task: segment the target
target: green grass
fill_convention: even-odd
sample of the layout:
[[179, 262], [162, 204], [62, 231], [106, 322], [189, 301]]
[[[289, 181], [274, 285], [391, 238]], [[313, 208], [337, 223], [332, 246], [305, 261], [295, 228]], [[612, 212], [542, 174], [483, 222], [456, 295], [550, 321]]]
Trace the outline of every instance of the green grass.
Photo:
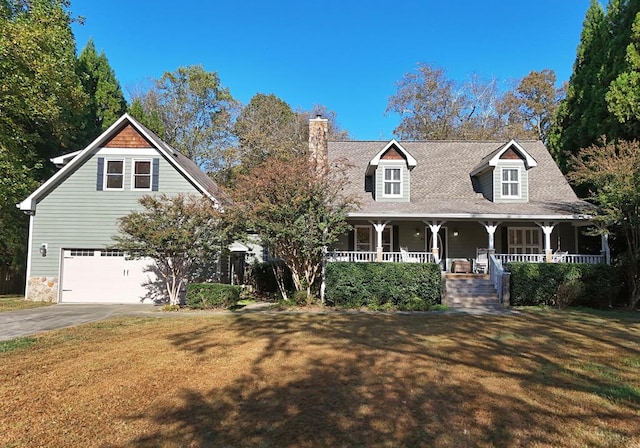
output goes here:
[[25, 309], [29, 309], [52, 305], [54, 303], [46, 302], [39, 302], [29, 301], [25, 300], [23, 296], [8, 295], [10, 296], [0, 296], [0, 312], [12, 311]]
[[0, 353], [6, 353], [15, 350], [23, 348], [29, 347], [37, 342], [37, 339], [33, 338], [25, 337], [15, 338], [10, 340], [4, 341], [0, 341]]

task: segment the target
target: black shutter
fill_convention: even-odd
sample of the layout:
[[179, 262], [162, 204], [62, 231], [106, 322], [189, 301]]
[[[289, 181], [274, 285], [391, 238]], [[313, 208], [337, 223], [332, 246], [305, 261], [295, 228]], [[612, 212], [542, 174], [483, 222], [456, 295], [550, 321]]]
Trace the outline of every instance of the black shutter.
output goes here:
[[399, 226], [397, 225], [393, 225], [392, 228], [392, 238], [393, 236], [392, 245], [392, 252], [398, 252], [400, 251], [399, 244]]
[[104, 158], [100, 157], [97, 160], [97, 172], [96, 187], [97, 191], [101, 191], [103, 190], [104, 168]]
[[349, 231], [348, 238], [348, 251], [354, 251], [355, 249], [355, 229], [354, 231], [353, 229]]
[[159, 187], [159, 159], [155, 157], [152, 161], [152, 191], [158, 191]]

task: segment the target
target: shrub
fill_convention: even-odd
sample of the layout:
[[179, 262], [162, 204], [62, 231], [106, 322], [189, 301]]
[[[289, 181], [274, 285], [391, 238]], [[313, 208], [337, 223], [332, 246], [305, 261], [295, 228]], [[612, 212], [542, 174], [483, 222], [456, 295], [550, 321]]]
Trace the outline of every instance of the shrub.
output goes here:
[[285, 288], [290, 292], [293, 288], [293, 282], [290, 271], [283, 262], [275, 261], [268, 262], [256, 263], [251, 265], [248, 275], [250, 284], [254, 287], [256, 293], [261, 295], [272, 294], [276, 294], [280, 293], [274, 272], [274, 264], [277, 264], [279, 268], [284, 269], [284, 280]]
[[535, 264], [514, 262], [507, 265], [507, 269], [511, 274], [511, 304], [517, 306], [539, 306], [544, 305], [562, 308], [569, 306], [605, 307], [610, 306], [617, 295], [617, 283], [615, 279], [615, 270], [611, 266], [603, 265], [564, 263], [545, 263]]
[[426, 310], [440, 302], [441, 278], [440, 266], [436, 264], [384, 263], [359, 263], [333, 262], [326, 265], [326, 291], [325, 296], [328, 304], [347, 308], [368, 307], [374, 309]]
[[185, 303], [188, 307], [196, 309], [227, 308], [236, 305], [240, 298], [241, 287], [238, 286], [214, 283], [192, 283], [188, 285]]

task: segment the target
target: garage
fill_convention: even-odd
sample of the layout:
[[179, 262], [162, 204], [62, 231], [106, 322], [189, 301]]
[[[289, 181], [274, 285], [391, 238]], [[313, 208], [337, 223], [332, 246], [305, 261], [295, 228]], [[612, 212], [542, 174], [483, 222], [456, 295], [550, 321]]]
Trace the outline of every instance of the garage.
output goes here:
[[157, 294], [156, 275], [148, 269], [154, 265], [151, 259], [129, 260], [122, 251], [110, 249], [64, 249], [61, 270], [60, 303], [153, 303], [153, 299]]

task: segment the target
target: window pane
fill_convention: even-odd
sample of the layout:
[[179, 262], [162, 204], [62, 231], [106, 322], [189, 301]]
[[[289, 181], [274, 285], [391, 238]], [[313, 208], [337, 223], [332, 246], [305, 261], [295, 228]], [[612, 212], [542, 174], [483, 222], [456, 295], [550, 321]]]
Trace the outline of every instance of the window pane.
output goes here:
[[518, 196], [518, 185], [516, 182], [515, 184], [511, 184], [511, 195], [514, 196]]
[[400, 184], [398, 183], [393, 183], [392, 186], [392, 194], [396, 195], [400, 195]]
[[135, 174], [150, 174], [151, 172], [151, 163], [148, 161], [138, 161], [136, 162], [135, 163]]
[[139, 189], [149, 189], [151, 185], [150, 180], [151, 182], [151, 180], [150, 176], [136, 176], [135, 179], [135, 183], [134, 188]]
[[107, 164], [107, 173], [110, 174], [122, 174], [123, 172], [123, 161], [108, 161]]
[[107, 177], [106, 188], [111, 189], [119, 189], [123, 188], [123, 176], [121, 175], [107, 175]]
[[514, 170], [516, 169], [512, 170], [508, 170], [510, 171], [510, 177], [511, 181], [516, 182], [518, 182], [518, 170]]
[[504, 181], [508, 181], [509, 179], [509, 175], [508, 170], [503, 170], [502, 173], [502, 180]]

